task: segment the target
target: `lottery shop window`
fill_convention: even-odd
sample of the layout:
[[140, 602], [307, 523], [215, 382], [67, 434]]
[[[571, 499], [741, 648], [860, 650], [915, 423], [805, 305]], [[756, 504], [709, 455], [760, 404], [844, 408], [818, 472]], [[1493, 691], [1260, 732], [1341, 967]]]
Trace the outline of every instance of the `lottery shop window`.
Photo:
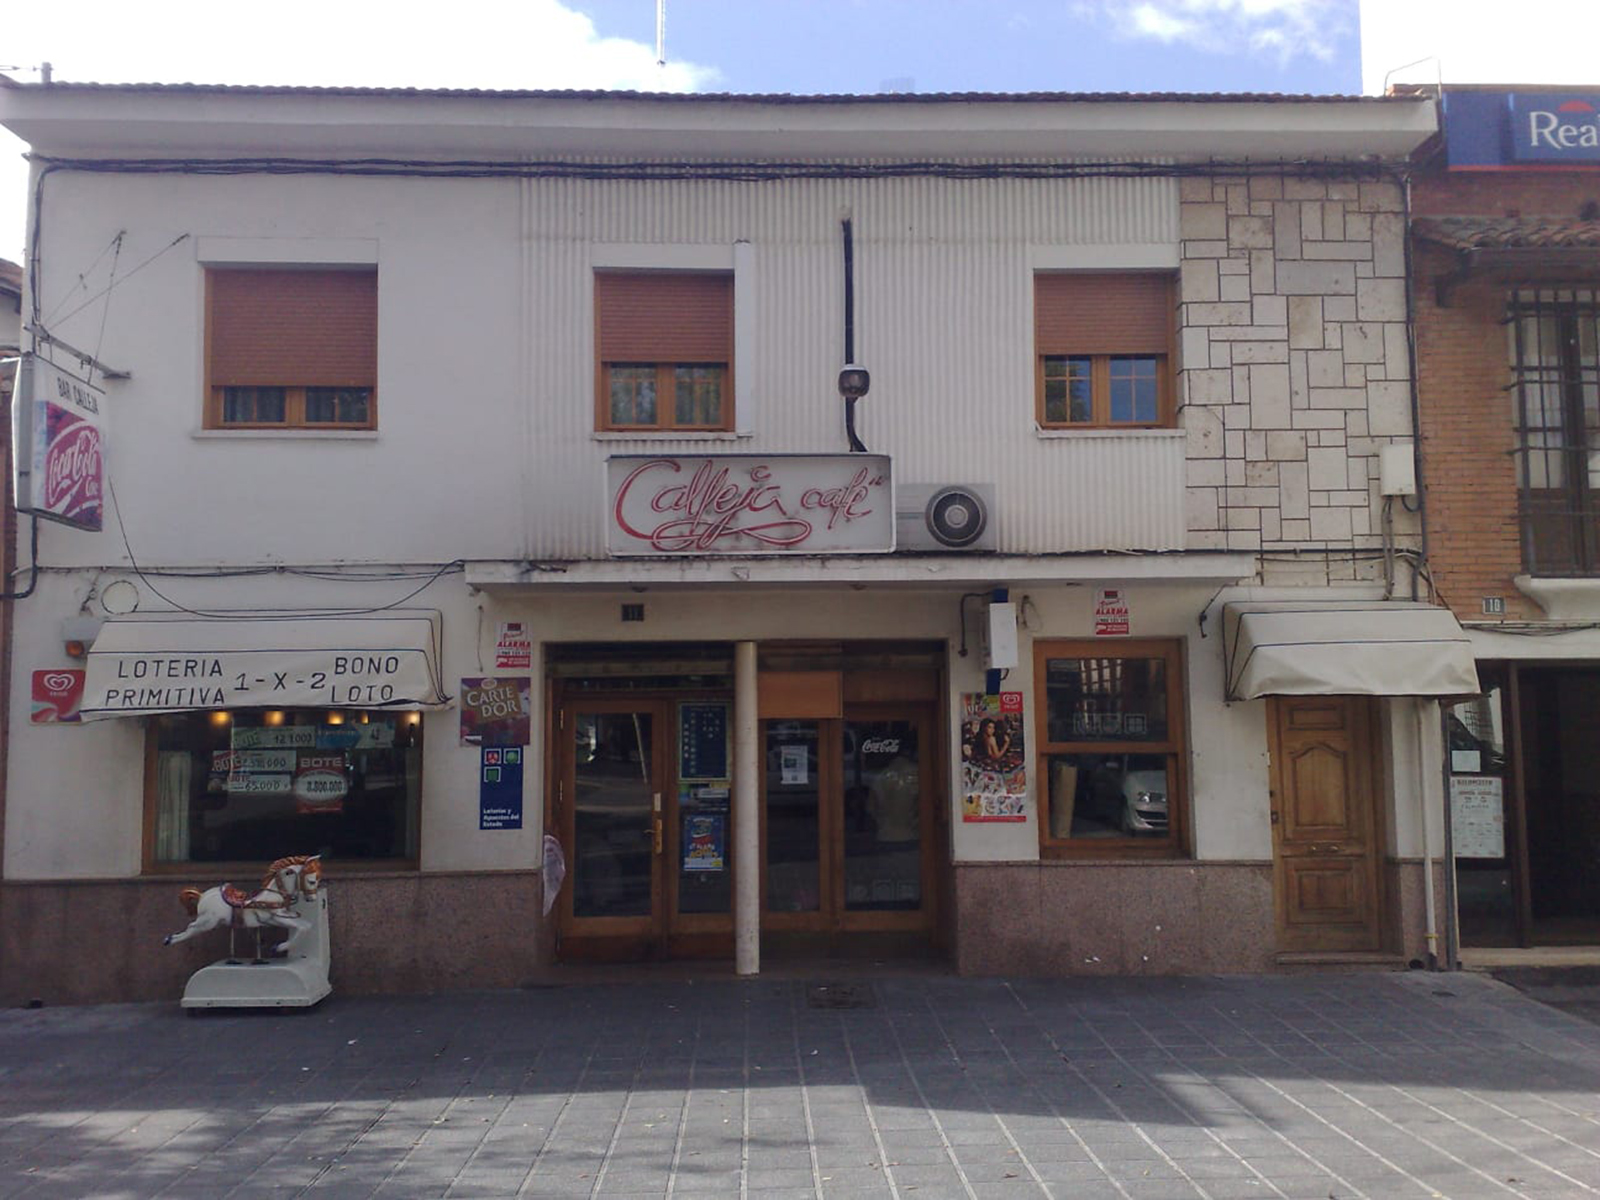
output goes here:
[[1103, 640], [1041, 641], [1035, 646], [1035, 677], [1042, 730], [1037, 754], [1041, 850], [1046, 857], [1100, 856], [1175, 857], [1185, 852], [1187, 829], [1182, 655], [1179, 641], [1151, 640], [1108, 642]]
[[334, 861], [413, 865], [417, 862], [423, 731], [420, 712], [351, 710], [191, 711], [150, 718], [148, 735], [147, 868], [186, 863], [240, 863], [239, 885], [254, 881], [243, 873], [286, 855], [319, 853]]

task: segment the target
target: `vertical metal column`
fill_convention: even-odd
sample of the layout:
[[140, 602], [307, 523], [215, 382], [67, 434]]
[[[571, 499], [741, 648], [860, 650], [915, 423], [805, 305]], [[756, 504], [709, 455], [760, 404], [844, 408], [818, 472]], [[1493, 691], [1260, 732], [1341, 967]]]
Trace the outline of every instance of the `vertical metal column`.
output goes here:
[[734, 921], [736, 974], [744, 977], [760, 973], [760, 818], [759, 807], [761, 756], [758, 738], [757, 667], [757, 647], [754, 641], [739, 641], [735, 647], [733, 831], [735, 838], [733, 859], [734, 875], [733, 915]]

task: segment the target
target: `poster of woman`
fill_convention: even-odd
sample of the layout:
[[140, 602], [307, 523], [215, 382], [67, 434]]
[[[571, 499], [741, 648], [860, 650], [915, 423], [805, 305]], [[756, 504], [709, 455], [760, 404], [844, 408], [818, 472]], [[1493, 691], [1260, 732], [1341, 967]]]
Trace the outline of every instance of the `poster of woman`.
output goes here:
[[963, 820], [967, 822], [1018, 822], [1026, 820], [1027, 802], [1026, 760], [1023, 695], [1020, 691], [994, 694], [963, 693], [961, 725]]

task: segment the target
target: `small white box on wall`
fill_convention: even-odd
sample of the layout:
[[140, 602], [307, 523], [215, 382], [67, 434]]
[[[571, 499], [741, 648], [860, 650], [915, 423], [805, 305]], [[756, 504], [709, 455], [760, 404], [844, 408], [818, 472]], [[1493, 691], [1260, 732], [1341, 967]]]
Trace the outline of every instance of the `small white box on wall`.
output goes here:
[[1384, 497], [1415, 496], [1417, 492], [1413, 444], [1409, 441], [1383, 445], [1379, 449], [1379, 472], [1380, 492]]
[[1008, 670], [1016, 667], [1019, 662], [1016, 605], [1011, 602], [989, 604], [989, 655], [988, 668], [992, 670]]

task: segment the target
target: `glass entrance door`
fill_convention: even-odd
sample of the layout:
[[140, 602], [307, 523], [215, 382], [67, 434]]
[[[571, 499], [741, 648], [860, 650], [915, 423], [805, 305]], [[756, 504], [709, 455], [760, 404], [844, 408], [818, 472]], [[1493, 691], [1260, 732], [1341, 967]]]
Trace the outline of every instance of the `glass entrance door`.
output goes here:
[[932, 822], [932, 714], [906, 705], [878, 705], [846, 710], [846, 719], [770, 720], [764, 724], [763, 832], [764, 848], [764, 925], [773, 929], [816, 933], [931, 929], [930, 885], [933, 847], [927, 832]]
[[564, 742], [564, 770], [557, 798], [557, 828], [568, 857], [568, 881], [562, 892], [562, 935], [596, 934], [648, 942], [658, 936], [664, 829], [664, 777], [661, 738], [663, 705], [592, 701], [572, 704], [561, 711], [560, 729]]

